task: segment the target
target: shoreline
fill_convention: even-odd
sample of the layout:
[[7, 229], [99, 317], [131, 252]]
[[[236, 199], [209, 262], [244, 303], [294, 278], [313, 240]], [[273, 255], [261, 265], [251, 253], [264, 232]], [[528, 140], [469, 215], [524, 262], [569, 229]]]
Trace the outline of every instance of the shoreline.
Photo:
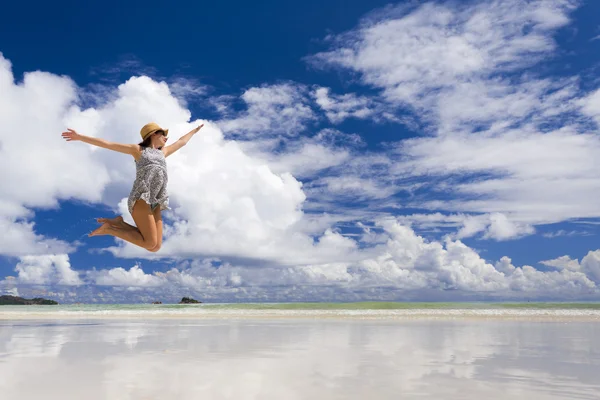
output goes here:
[[410, 320], [508, 320], [553, 321], [559, 322], [570, 321], [600, 322], [600, 310], [580, 309], [402, 309], [398, 310], [382, 309], [324, 310], [252, 309], [213, 309], [201, 307], [190, 307], [178, 310], [174, 309], [84, 310], [4, 310], [0, 309], [0, 321], [21, 320], [58, 320], [63, 319], [72, 320], [91, 319], [108, 320], [112, 319], [159, 320], [163, 319], [174, 320], [201, 320], [266, 319], [270, 320], [277, 319], [318, 319], [403, 321]]
[[4, 307], [22, 306], [31, 307], [68, 307], [72, 308], [79, 307], [126, 307], [130, 308], [137, 307], [169, 308], [180, 307], [226, 308], [235, 309], [336, 309], [342, 310], [347, 309], [520, 309], [595, 309], [600, 310], [600, 301], [530, 301], [525, 302], [511, 301], [464, 301], [460, 302], [438, 301], [366, 301], [344, 302], [309, 302], [305, 301], [297, 302], [236, 302], [232, 303], [222, 302], [181, 303], [64, 303], [48, 305], [36, 304], [0, 304], [0, 310]]

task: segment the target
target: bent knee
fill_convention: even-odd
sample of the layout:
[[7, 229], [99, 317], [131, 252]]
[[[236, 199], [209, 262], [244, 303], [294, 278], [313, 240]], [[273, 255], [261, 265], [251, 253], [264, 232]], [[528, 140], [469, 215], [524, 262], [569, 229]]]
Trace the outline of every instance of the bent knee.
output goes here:
[[151, 251], [155, 248], [159, 246], [158, 240], [155, 240], [147, 239], [144, 241], [144, 245], [143, 247], [148, 250]]
[[147, 249], [151, 252], [155, 252], [159, 251], [161, 247], [160, 243], [158, 243], [158, 245], [157, 243], [154, 247]]

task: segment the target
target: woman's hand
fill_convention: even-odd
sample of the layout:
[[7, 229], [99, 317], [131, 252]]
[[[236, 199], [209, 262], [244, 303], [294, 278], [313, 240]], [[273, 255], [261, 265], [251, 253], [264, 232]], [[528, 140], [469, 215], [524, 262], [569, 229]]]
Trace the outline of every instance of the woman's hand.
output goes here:
[[68, 131], [64, 132], [62, 132], [62, 137], [68, 141], [77, 141], [81, 140], [81, 135], [76, 132], [75, 130], [68, 128]]
[[201, 124], [201, 125], [197, 127], [192, 131], [195, 133], [197, 133], [204, 125], [205, 124]]

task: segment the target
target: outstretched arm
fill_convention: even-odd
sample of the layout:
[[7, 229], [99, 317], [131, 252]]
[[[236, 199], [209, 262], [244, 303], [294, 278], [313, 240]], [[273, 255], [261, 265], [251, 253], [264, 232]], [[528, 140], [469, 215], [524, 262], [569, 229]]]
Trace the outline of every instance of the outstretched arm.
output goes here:
[[62, 133], [62, 137], [69, 141], [79, 141], [107, 149], [131, 155], [135, 157], [135, 153], [139, 151], [138, 146], [134, 144], [123, 144], [111, 142], [103, 139], [87, 136], [77, 133], [75, 130], [68, 128], [68, 131]]
[[201, 124], [201, 125], [195, 128], [194, 129], [183, 136], [171, 145], [165, 147], [164, 150], [165, 157], [167, 157], [175, 152], [185, 145], [187, 144], [187, 143], [192, 137], [195, 134], [202, 128], [204, 124]]

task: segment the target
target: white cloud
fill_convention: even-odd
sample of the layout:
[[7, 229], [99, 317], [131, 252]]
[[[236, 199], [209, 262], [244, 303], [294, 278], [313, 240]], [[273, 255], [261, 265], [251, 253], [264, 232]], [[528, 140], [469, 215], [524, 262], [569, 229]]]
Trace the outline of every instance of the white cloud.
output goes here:
[[582, 259], [581, 264], [581, 269], [590, 279], [600, 285], [600, 250], [595, 251], [591, 251]]
[[550, 293], [553, 291], [558, 292], [565, 298], [572, 298], [596, 291], [597, 287], [593, 281], [585, 274], [581, 272], [564, 269], [560, 271], [542, 272], [530, 266], [516, 267], [511, 264], [511, 260], [507, 257], [503, 257], [496, 265], [497, 269], [504, 272], [507, 276], [511, 290], [526, 293], [542, 292], [551, 297]]
[[570, 237], [575, 236], [588, 236], [593, 235], [589, 232], [585, 231], [578, 231], [574, 230], [568, 231], [561, 229], [555, 232], [550, 232], [542, 234], [543, 237], [550, 238], [561, 237], [566, 236]]
[[[578, 3], [573, 1], [532, 1], [512, 0], [459, 4], [453, 2], [391, 7], [369, 14], [356, 29], [331, 38], [331, 49], [308, 58], [313, 65], [321, 67], [338, 67], [358, 73], [363, 84], [381, 90], [380, 104], [407, 108], [427, 124], [424, 128], [430, 135], [399, 141], [396, 154], [390, 154], [390, 168], [386, 171], [364, 169], [361, 178], [366, 179], [376, 172], [379, 182], [392, 182], [420, 178], [428, 195], [409, 199], [409, 207], [472, 214], [458, 236], [466, 237], [487, 229], [483, 237], [501, 240], [533, 233], [536, 225], [576, 218], [599, 217], [600, 210], [594, 200], [598, 195], [597, 154], [600, 142], [595, 134], [581, 134], [588, 126], [586, 117], [598, 118], [597, 91], [584, 98], [578, 89], [578, 77], [539, 77], [530, 68], [553, 56], [557, 46], [553, 36], [557, 29], [570, 23], [569, 14]], [[492, 224], [484, 223], [480, 214], [492, 216]], [[364, 106], [368, 100], [364, 99], [353, 106]]]
[[460, 228], [455, 234], [449, 236], [461, 239], [475, 236], [482, 233], [482, 238], [487, 239], [504, 240], [513, 239], [533, 233], [534, 228], [526, 224], [521, 224], [513, 221], [505, 215], [500, 213], [482, 214], [477, 215], [459, 214], [450, 214], [446, 215], [439, 213], [433, 213], [429, 214], [413, 214], [398, 217], [399, 220], [407, 222], [417, 227], [424, 229], [429, 229], [437, 227], [452, 228]]
[[[364, 247], [358, 250], [356, 241], [328, 230], [316, 246], [323, 246], [323, 250], [335, 248], [342, 249], [342, 254], [354, 253], [354, 260], [300, 264], [258, 266], [240, 261], [236, 264], [210, 259], [179, 262], [166, 272], [145, 272], [138, 264], [128, 269], [120, 267], [111, 269], [86, 271], [81, 274], [87, 285], [79, 289], [78, 298], [95, 298], [101, 292], [103, 301], [148, 301], [160, 298], [174, 300], [190, 293], [208, 301], [232, 301], [257, 300], [280, 301], [307, 300], [318, 301], [370, 299], [379, 300], [483, 299], [538, 298], [546, 299], [597, 298], [600, 294], [596, 284], [600, 279], [600, 250], [590, 253], [582, 260], [580, 269], [577, 261], [566, 256], [542, 262], [560, 271], [540, 271], [530, 266], [514, 266], [507, 256], [492, 265], [459, 240], [447, 238], [444, 242], [428, 241], [394, 218], [380, 220], [376, 225], [377, 233], [368, 228], [363, 231], [371, 239], [363, 240]], [[47, 272], [48, 268], [30, 268], [26, 270], [18, 266], [18, 281], [41, 285], [57, 283], [58, 279]], [[8, 279], [3, 282], [5, 289], [17, 287], [13, 281]], [[138, 289], [124, 292], [118, 288]]]
[[239, 135], [245, 139], [249, 139], [258, 136], [285, 135], [295, 135], [304, 130], [309, 123], [316, 118], [311, 108], [307, 103], [306, 93], [307, 89], [300, 85], [292, 83], [283, 83], [285, 84], [268, 85], [250, 88], [243, 93], [241, 98], [248, 109], [241, 115], [236, 115], [235, 118], [218, 121], [218, 126], [226, 133]]
[[66, 285], [70, 286], [83, 284], [78, 272], [71, 269], [68, 254], [60, 254], [58, 255], [26, 256], [20, 257], [20, 262], [16, 265], [15, 270], [18, 274], [16, 283], [20, 284], [35, 285]]
[[[107, 169], [87, 152], [78, 152], [73, 148], [65, 148], [59, 136], [64, 126], [63, 118], [77, 95], [75, 84], [69, 79], [38, 71], [25, 74], [23, 81], [17, 84], [11, 71], [11, 63], [0, 54], [0, 168], [11, 173], [4, 174], [0, 194], [0, 228], [5, 235], [0, 246], [0, 254], [16, 256], [30, 254], [58, 253], [72, 251], [72, 247], [63, 241], [45, 237], [34, 232], [34, 225], [27, 220], [33, 217], [32, 208], [58, 208], [59, 201], [75, 197], [83, 201], [99, 201], [102, 189], [109, 179]], [[27, 146], [23, 146], [24, 137], [28, 142]]]
[[[459, 239], [468, 238], [485, 231], [488, 226], [490, 221], [485, 219], [485, 215], [483, 218], [478, 216], [463, 216], [462, 226], [455, 235]], [[485, 233], [488, 237], [492, 237], [489, 233]]]
[[490, 224], [484, 237], [485, 238], [493, 238], [499, 240], [511, 239], [522, 236], [534, 233], [534, 228], [526, 224], [521, 224], [510, 221], [504, 214], [498, 213], [494, 213], [490, 215]]
[[191, 78], [177, 77], [169, 81], [169, 88], [172, 94], [176, 97], [183, 102], [183, 106], [187, 106], [188, 101], [197, 99], [203, 97], [207, 94], [208, 90], [207, 86], [201, 84], [195, 80]]
[[[80, 110], [72, 107], [68, 116], [69, 124], [87, 134], [97, 135], [119, 142], [136, 140], [137, 131], [144, 121], [155, 120], [169, 129], [174, 140], [200, 122], [206, 124], [201, 132], [175, 155], [168, 159], [170, 196], [172, 211], [165, 214], [165, 237], [160, 255], [150, 254], [134, 246], [118, 241], [119, 245], [110, 249], [114, 255], [122, 257], [192, 257], [213, 256], [260, 260], [283, 263], [325, 261], [348, 257], [347, 250], [327, 241], [326, 228], [318, 234], [316, 240], [296, 228], [303, 217], [302, 207], [306, 198], [300, 182], [288, 172], [274, 173], [267, 161], [248, 153], [235, 141], [225, 140], [219, 127], [207, 121], [186, 122], [190, 115], [171, 94], [168, 86], [145, 77], [131, 79], [118, 87], [116, 94], [105, 104], [94, 109]], [[92, 148], [94, 157], [101, 161], [112, 177], [102, 200], [111, 207], [123, 203], [123, 196], [128, 194], [133, 176], [133, 162], [126, 156]], [[291, 86], [272, 88], [250, 89], [244, 95], [244, 99], [251, 104], [248, 120], [258, 112], [260, 121], [279, 115], [271, 106], [290, 105], [295, 95]], [[300, 145], [310, 153], [320, 148], [314, 142], [306, 141]], [[86, 152], [90, 146], [79, 143], [62, 144]], [[316, 136], [335, 141], [342, 135], [324, 134]], [[329, 154], [345, 156], [343, 151], [331, 150]], [[295, 166], [289, 156], [283, 165]], [[350, 140], [351, 136], [344, 136], [343, 140]], [[333, 147], [320, 147], [326, 151]]]
[[[305, 199], [301, 184], [288, 172], [274, 174], [266, 162], [246, 154], [235, 141], [225, 141], [219, 128], [208, 121], [190, 121], [190, 114], [172, 94], [167, 84], [144, 77], [135, 77], [120, 85], [104, 104], [83, 110], [75, 105], [77, 88], [70, 80], [45, 73], [27, 74], [23, 85], [16, 86], [12, 81], [8, 61], [4, 60], [2, 101], [7, 105], [0, 119], [9, 130], [2, 133], [3, 150], [0, 165], [15, 172], [8, 174], [2, 198], [10, 215], [32, 217], [32, 208], [58, 206], [60, 200], [72, 199], [105, 204], [114, 208], [128, 195], [134, 175], [134, 163], [130, 157], [77, 142], [65, 142], [59, 135], [68, 126], [84, 134], [118, 142], [138, 142], [139, 128], [148, 121], [153, 120], [170, 129], [172, 139], [176, 139], [197, 124], [203, 122], [206, 126], [186, 147], [168, 160], [172, 212], [165, 215], [165, 240], [161, 256], [204, 256], [209, 255], [276, 260], [303, 258], [310, 260], [335, 257], [342, 254], [344, 250], [328, 249], [326, 243], [294, 230], [294, 224], [302, 219], [302, 205]], [[300, 121], [294, 114], [297, 109], [310, 115], [310, 107], [294, 104], [297, 95], [293, 86], [249, 89], [242, 98], [250, 105], [250, 115], [258, 117], [257, 126], [274, 129], [268, 118], [283, 117], [279, 122]], [[17, 222], [12, 218], [1, 219], [8, 222], [9, 242], [21, 247], [4, 249], [7, 254], [45, 253], [55, 250], [69, 251], [67, 243], [34, 235], [32, 224]], [[124, 246], [120, 245], [112, 249], [116, 256], [150, 256], [131, 245]], [[14, 142], [19, 137], [8, 133], [16, 130], [29, 133], [34, 144], [25, 148]], [[28, 115], [28, 103], [36, 107], [36, 115]], [[56, 92], [65, 93], [62, 98], [54, 96]]]
[[144, 273], [140, 266], [136, 265], [127, 270], [120, 268], [90, 271], [88, 274], [95, 284], [101, 286], [115, 286], [138, 287], [153, 287], [160, 286], [162, 282], [159, 278], [153, 275]]
[[3, 281], [0, 281], [0, 294], [5, 295], [20, 296], [19, 290], [18, 289], [16, 285], [16, 278], [11, 276], [7, 276]]
[[573, 271], [580, 271], [581, 269], [578, 260], [569, 258], [569, 256], [565, 255], [551, 260], [540, 261], [540, 264], [559, 269], [565, 269]]
[[392, 113], [385, 111], [381, 105], [376, 104], [373, 99], [365, 96], [359, 96], [353, 93], [349, 93], [341, 95], [330, 94], [330, 88], [322, 87], [317, 87], [312, 94], [317, 104], [325, 113], [327, 117], [332, 123], [336, 124], [341, 122], [348, 118], [367, 119], [373, 119], [378, 120], [384, 118], [392, 120], [397, 120]]
[[[60, 253], [72, 252], [75, 248], [73, 245], [59, 239], [49, 238], [36, 234], [34, 230], [35, 223], [8, 217], [8, 218], [0, 216], [0, 230], [3, 234], [0, 244], [0, 254], [7, 256], [21, 256], [37, 254]], [[2, 210], [0, 205], [0, 213], [8, 211]]]
[[586, 98], [581, 99], [579, 103], [582, 109], [583, 113], [595, 119], [596, 123], [600, 126], [600, 88], [590, 94]]
[[547, 2], [514, 0], [486, 2], [464, 5], [426, 3], [412, 9], [402, 6], [370, 15], [358, 29], [334, 39], [335, 48], [330, 51], [317, 54], [310, 59], [317, 65], [335, 65], [354, 70], [362, 74], [363, 82], [383, 89], [386, 99], [411, 105], [421, 110], [437, 98], [432, 91], [444, 94], [458, 83], [467, 83], [498, 71], [513, 71], [534, 64], [556, 47], [551, 35], [553, 30], [567, 24], [569, 20], [566, 14], [573, 6], [573, 2], [561, 0]]
[[[168, 160], [172, 211], [165, 214], [165, 238], [160, 255], [151, 255], [121, 241], [109, 250], [119, 257], [200, 257], [214, 255], [225, 258], [289, 265], [331, 262], [354, 259], [357, 244], [320, 223], [320, 231], [314, 231], [317, 225], [304, 223], [302, 207], [306, 198], [301, 185], [286, 169], [301, 170], [305, 161], [294, 161], [291, 148], [288, 158], [275, 165], [282, 172], [274, 173], [266, 161], [248, 154], [235, 141], [227, 141], [218, 127], [207, 121], [188, 122], [191, 115], [172, 94], [168, 85], [145, 77], [135, 77], [118, 86], [103, 103], [97, 102], [94, 108], [80, 109], [76, 104], [78, 88], [70, 80], [45, 73], [28, 74], [23, 85], [14, 85], [8, 61], [4, 60], [4, 87], [2, 100], [13, 107], [29, 91], [36, 96], [32, 103], [48, 101], [53, 107], [38, 107], [41, 117], [54, 123], [42, 123], [21, 113], [28, 107], [7, 108], [11, 113], [1, 115], [4, 126], [18, 126], [16, 122], [24, 118], [32, 126], [27, 130], [37, 145], [45, 147], [27, 149], [27, 154], [34, 150], [35, 162], [23, 162], [29, 157], [14, 150], [9, 153], [22, 181], [32, 185], [8, 185], [2, 200], [8, 204], [2, 209], [13, 218], [5, 231], [14, 232], [4, 253], [16, 255], [71, 251], [72, 247], [55, 239], [47, 239], [35, 234], [33, 224], [25, 221], [16, 222], [15, 217], [33, 218], [36, 207], [57, 206], [61, 200], [81, 200], [120, 209], [134, 176], [134, 163], [128, 156], [107, 151], [79, 142], [64, 142], [60, 136], [65, 127], [71, 127], [84, 134], [118, 142], [137, 142], [139, 127], [151, 119], [168, 128], [174, 140], [198, 123], [205, 122], [205, 127], [186, 147]], [[277, 131], [274, 125], [303, 120], [302, 114], [311, 118], [310, 108], [296, 105], [296, 87], [284, 86], [249, 89], [242, 98], [250, 105], [246, 120], [257, 116], [259, 126]], [[343, 149], [338, 149], [337, 143], [359, 143], [357, 137], [330, 130], [321, 133], [299, 145], [310, 164], [315, 150], [332, 154], [333, 160], [325, 163], [339, 164], [349, 154]], [[20, 266], [20, 282], [35, 283], [75, 282], [50, 271], [48, 264]], [[138, 269], [117, 271], [108, 276], [98, 275], [98, 282], [136, 282]], [[2, 134], [2, 141], [13, 146], [14, 135]], [[55, 91], [68, 94], [62, 99], [54, 97]], [[272, 124], [266, 119], [284, 117]], [[22, 247], [18, 250], [11, 245], [16, 243]], [[299, 109], [300, 117], [293, 115]], [[148, 284], [156, 282], [149, 277]]]
[[[485, 213], [496, 212], [511, 216], [512, 221], [527, 225], [557, 222], [573, 218], [600, 217], [600, 208], [593, 199], [599, 195], [600, 177], [597, 173], [597, 159], [595, 155], [600, 149], [600, 142], [595, 134], [578, 134], [569, 128], [546, 133], [520, 129], [506, 132], [503, 136], [487, 135], [458, 135], [429, 138], [410, 139], [403, 142], [399, 151], [407, 157], [395, 166], [399, 174], [408, 171], [417, 176], [446, 176], [445, 183], [435, 185], [437, 191], [455, 196], [453, 200], [438, 204], [433, 201], [429, 206], [441, 206], [452, 211]], [[454, 182], [464, 176], [473, 178]]]
[[386, 198], [397, 192], [397, 188], [386, 186], [384, 182], [380, 182], [375, 179], [367, 179], [350, 175], [342, 175], [338, 176], [328, 176], [313, 181], [307, 189], [308, 194], [315, 194], [320, 191], [326, 191], [319, 196], [321, 201], [327, 200], [331, 203], [340, 202], [345, 200], [356, 201]]
[[303, 135], [292, 140], [285, 140], [281, 138], [237, 142], [245, 151], [254, 158], [262, 160], [276, 173], [289, 173], [299, 178], [309, 178], [321, 173], [329, 168], [339, 166], [348, 161], [354, 149], [364, 145], [359, 135], [343, 133], [334, 129], [324, 129], [312, 136]]
[[289, 145], [284, 154], [269, 154], [265, 156], [269, 159], [269, 164], [275, 171], [288, 172], [298, 177], [312, 176], [328, 168], [340, 165], [350, 157], [350, 152], [346, 149], [337, 149], [324, 145], [313, 140], [301, 140]]

